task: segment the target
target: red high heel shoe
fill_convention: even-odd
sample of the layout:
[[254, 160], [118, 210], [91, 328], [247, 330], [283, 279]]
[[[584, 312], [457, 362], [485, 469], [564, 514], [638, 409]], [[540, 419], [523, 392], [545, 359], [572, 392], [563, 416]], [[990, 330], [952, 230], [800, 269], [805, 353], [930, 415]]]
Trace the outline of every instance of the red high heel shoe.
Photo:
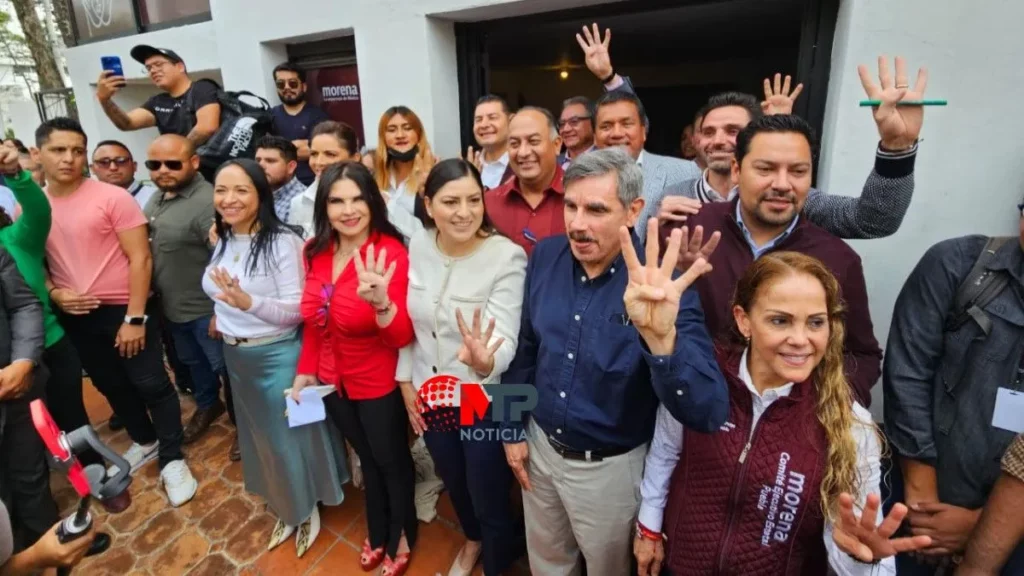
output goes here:
[[362, 551], [360, 555], [360, 565], [362, 570], [366, 572], [374, 571], [383, 561], [385, 554], [385, 548], [382, 546], [371, 550], [369, 540], [365, 539], [363, 544]]
[[402, 576], [407, 571], [410, 559], [410, 552], [398, 554], [395, 560], [393, 560], [389, 557], [385, 556], [383, 563], [383, 567], [381, 571], [381, 576]]

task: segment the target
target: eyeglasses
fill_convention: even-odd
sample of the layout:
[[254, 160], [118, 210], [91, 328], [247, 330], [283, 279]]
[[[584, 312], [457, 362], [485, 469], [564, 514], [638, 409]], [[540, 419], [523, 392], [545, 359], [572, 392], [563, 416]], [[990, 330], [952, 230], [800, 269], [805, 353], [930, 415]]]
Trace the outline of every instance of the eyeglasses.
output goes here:
[[276, 86], [278, 89], [282, 89], [286, 87], [292, 88], [296, 88], [300, 87], [301, 83], [298, 79], [290, 79], [286, 80], [280, 80], [276, 81]]
[[578, 127], [581, 122], [591, 120], [591, 116], [574, 116], [564, 120], [559, 120], [557, 125], [559, 130], [562, 130], [567, 124], [573, 128]]
[[131, 158], [127, 157], [116, 157], [114, 158], [107, 158], [95, 159], [93, 162], [95, 165], [103, 167], [108, 168], [115, 164], [119, 167], [125, 166], [131, 162]]
[[183, 168], [184, 162], [179, 160], [168, 160], [164, 161], [158, 160], [146, 160], [145, 165], [149, 170], [154, 171], [158, 170], [165, 166], [172, 171], [178, 171]]

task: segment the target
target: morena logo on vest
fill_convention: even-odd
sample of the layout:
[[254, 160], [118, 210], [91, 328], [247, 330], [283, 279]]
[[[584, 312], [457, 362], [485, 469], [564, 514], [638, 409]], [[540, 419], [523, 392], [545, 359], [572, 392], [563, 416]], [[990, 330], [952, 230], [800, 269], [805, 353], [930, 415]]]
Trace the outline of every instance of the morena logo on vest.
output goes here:
[[521, 430], [514, 430], [501, 427], [476, 427], [477, 422], [484, 420], [490, 408], [490, 418], [494, 423], [522, 422], [525, 414], [537, 406], [537, 393], [534, 386], [522, 384], [497, 384], [485, 385], [473, 382], [463, 382], [453, 375], [438, 375], [426, 380], [417, 392], [422, 406], [422, 417], [429, 430], [441, 432], [459, 431], [462, 440], [514, 442], [525, 441], [525, 433]]

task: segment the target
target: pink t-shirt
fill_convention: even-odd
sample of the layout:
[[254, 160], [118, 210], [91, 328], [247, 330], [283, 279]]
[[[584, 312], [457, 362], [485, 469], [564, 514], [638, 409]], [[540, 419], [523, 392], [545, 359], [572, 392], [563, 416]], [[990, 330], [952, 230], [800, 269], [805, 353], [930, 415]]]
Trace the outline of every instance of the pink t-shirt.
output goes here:
[[105, 304], [127, 304], [129, 300], [129, 261], [118, 240], [118, 233], [148, 224], [144, 214], [132, 196], [124, 189], [87, 178], [75, 192], [65, 197], [54, 197], [47, 193], [52, 209], [52, 223], [46, 246], [52, 281], [57, 287], [68, 288], [80, 294], [94, 296]]

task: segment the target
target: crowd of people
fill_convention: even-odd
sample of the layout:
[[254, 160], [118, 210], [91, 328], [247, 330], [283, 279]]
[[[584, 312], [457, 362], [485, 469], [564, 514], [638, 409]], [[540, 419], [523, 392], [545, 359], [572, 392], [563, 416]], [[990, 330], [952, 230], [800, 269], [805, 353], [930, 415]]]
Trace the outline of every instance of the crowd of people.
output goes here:
[[[710, 574], [1020, 574], [1024, 565], [1019, 507], [1024, 495], [1024, 437], [1015, 435], [1024, 414], [1010, 397], [1024, 389], [1024, 265], [1024, 203], [1020, 240], [973, 236], [940, 242], [926, 253], [899, 293], [884, 359], [874, 333], [861, 259], [844, 241], [895, 234], [911, 204], [927, 74], [922, 68], [912, 85], [904, 59], [879, 58], [877, 76], [859, 67], [880, 141], [859, 198], [813, 189], [816, 134], [792, 110], [803, 86], [766, 78], [764, 99], [733, 91], [712, 96], [683, 136], [682, 159], [645, 151], [649, 120], [629, 78], [616, 73], [609, 54], [611, 34], [593, 25], [576, 36], [589, 68], [606, 90], [596, 101], [583, 96], [567, 99], [559, 114], [485, 95], [473, 111], [476, 147], [450, 160], [435, 157], [421, 119], [405, 105], [388, 108], [378, 121], [378, 150], [363, 149], [354, 130], [307, 103], [304, 71], [285, 62], [272, 71], [281, 105], [274, 108], [275, 133], [260, 140], [253, 159], [237, 159], [207, 171], [196, 151], [220, 126], [216, 85], [191, 79], [174, 51], [140, 45], [131, 51], [162, 93], [130, 112], [114, 103], [124, 79], [102, 73], [95, 96], [118, 129], [159, 128], [144, 160], [152, 185], [136, 182], [136, 161], [127, 146], [112, 139], [94, 144], [88, 178], [89, 138], [76, 121], [57, 117], [39, 126], [29, 158], [11, 141], [0, 150], [0, 169], [15, 201], [0, 212], [0, 400], [2, 488], [20, 549], [44, 541], [57, 518], [43, 448], [31, 429], [27, 401], [43, 397], [64, 431], [90, 424], [82, 400], [83, 367], [133, 441], [123, 457], [134, 470], [155, 459], [169, 504], [184, 506], [198, 490], [186, 452], [226, 411], [237, 432], [231, 459], [241, 459], [246, 489], [264, 498], [278, 521], [266, 539], [271, 550], [294, 537], [297, 556], [305, 554], [320, 532], [319, 508], [338, 505], [357, 470], [365, 493], [367, 531], [358, 568], [396, 576], [428, 550], [418, 550], [411, 437], [422, 436], [467, 539], [448, 575], [503, 574], [524, 552], [537, 575]], [[423, 386], [440, 374], [460, 382], [533, 387], [537, 404], [521, 419], [486, 416], [459, 429], [460, 394], [441, 397]], [[326, 386], [324, 421], [291, 428], [283, 414], [286, 396], [302, 403], [304, 388]], [[885, 423], [877, 426], [867, 409], [879, 378], [885, 394]], [[192, 395], [197, 410], [184, 424], [178, 392]], [[54, 554], [69, 564], [83, 551]]]

